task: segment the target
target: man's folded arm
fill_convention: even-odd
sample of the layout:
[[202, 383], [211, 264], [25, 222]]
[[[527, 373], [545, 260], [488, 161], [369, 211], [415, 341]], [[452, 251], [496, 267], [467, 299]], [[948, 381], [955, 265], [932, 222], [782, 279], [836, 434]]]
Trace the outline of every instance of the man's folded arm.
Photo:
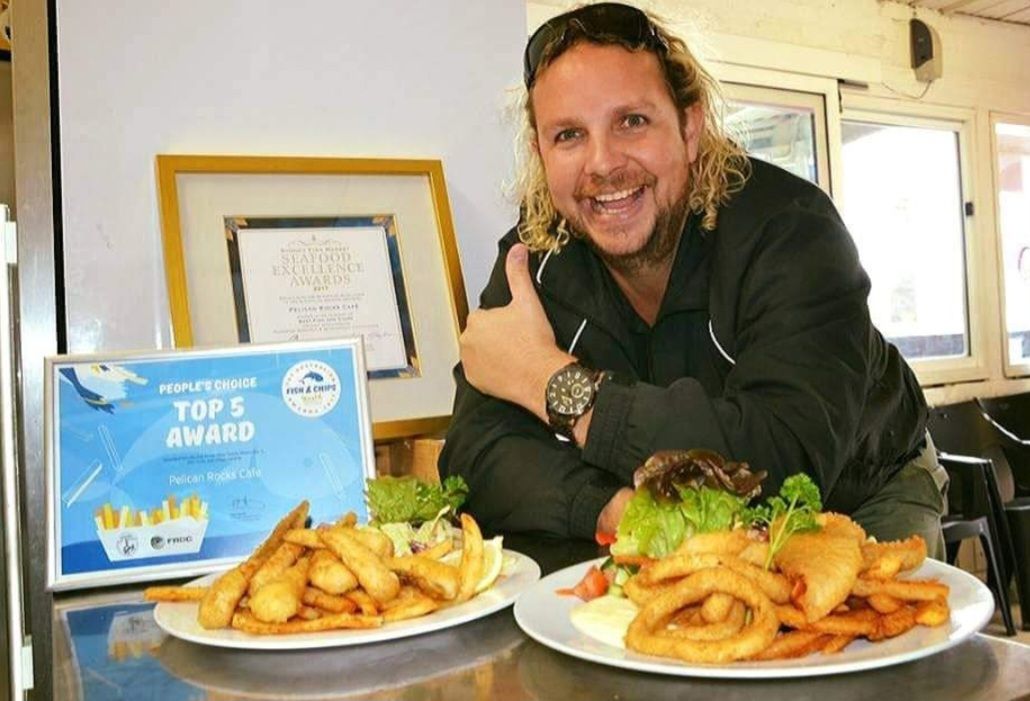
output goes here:
[[458, 388], [453, 419], [439, 462], [441, 476], [461, 475], [470, 486], [470, 496], [466, 506], [486, 530], [494, 532], [541, 532], [564, 537], [592, 538], [598, 515], [615, 493], [626, 484], [613, 474], [582, 462], [579, 448], [559, 441], [545, 425], [530, 413], [512, 404], [484, 395], [468, 384], [459, 365], [454, 373]]

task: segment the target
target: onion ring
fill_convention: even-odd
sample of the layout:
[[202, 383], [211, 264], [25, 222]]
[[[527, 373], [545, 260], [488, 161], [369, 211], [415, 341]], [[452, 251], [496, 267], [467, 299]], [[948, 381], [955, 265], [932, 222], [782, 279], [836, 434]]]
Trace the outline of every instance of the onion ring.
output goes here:
[[654, 634], [663, 637], [683, 640], [706, 641], [716, 641], [725, 639], [739, 632], [743, 627], [746, 621], [746, 607], [739, 601], [731, 598], [731, 604], [727, 615], [723, 620], [711, 623], [695, 625], [680, 625], [676, 627], [658, 631]]
[[640, 580], [639, 584], [645, 586], [657, 585], [668, 579], [682, 577], [702, 569], [723, 566], [755, 582], [773, 603], [784, 604], [790, 600], [791, 586], [788, 580], [782, 575], [770, 572], [733, 556], [713, 553], [699, 554], [675, 555], [662, 559], [639, 573], [635, 578]]
[[[766, 648], [775, 637], [780, 625], [773, 604], [756, 584], [742, 575], [727, 569], [706, 569], [697, 571], [679, 582], [670, 590], [654, 598], [644, 606], [630, 625], [626, 637], [627, 648], [643, 653], [676, 658], [690, 662], [721, 664], [749, 657]], [[656, 634], [661, 626], [679, 609], [699, 601], [715, 592], [727, 593], [739, 599], [750, 608], [752, 619], [741, 631], [722, 640], [712, 641], [683, 640]]]

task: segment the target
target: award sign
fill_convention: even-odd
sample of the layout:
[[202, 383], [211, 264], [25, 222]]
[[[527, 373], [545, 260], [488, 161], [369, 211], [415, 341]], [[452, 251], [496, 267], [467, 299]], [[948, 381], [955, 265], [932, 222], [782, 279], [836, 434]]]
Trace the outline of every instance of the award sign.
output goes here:
[[364, 481], [375, 473], [367, 395], [367, 380], [360, 338], [332, 341], [237, 347], [214, 350], [48, 358], [46, 369], [46, 440], [48, 479], [49, 583], [55, 590], [210, 572], [247, 556], [287, 511], [306, 498], [314, 522], [331, 521], [350, 510], [365, 518]]
[[417, 360], [393, 216], [381, 215], [368, 217], [298, 218], [248, 217], [225, 218], [239, 339], [245, 342], [274, 342], [362, 336], [371, 377], [410, 377], [418, 374]]

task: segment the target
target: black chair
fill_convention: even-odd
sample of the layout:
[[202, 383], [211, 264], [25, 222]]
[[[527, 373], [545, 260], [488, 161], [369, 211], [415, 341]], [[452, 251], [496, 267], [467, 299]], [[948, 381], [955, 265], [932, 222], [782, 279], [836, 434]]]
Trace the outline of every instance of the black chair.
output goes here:
[[[991, 500], [990, 491], [996, 492], [996, 483], [988, 476], [994, 471], [990, 461], [974, 457], [951, 455], [942, 451], [938, 453], [939, 462], [947, 471], [951, 480], [949, 495], [957, 490], [963, 492], [964, 499], [961, 503], [949, 497], [949, 513], [941, 519], [948, 564], [954, 564], [962, 541], [976, 537], [980, 542], [988, 561], [988, 586], [991, 590], [1001, 614], [1007, 635], [1012, 636], [1017, 633], [1012, 615], [1007, 583], [1010, 579], [1003, 568], [1004, 543], [999, 535], [999, 520], [994, 510], [986, 506]], [[955, 511], [956, 506], [966, 511]], [[1026, 626], [1026, 614], [1022, 619]]]
[[[1010, 522], [1017, 524], [1030, 516], [1030, 500], [1025, 504], [1013, 500], [1013, 482], [1010, 468], [997, 436], [997, 432], [974, 402], [964, 402], [959, 404], [935, 408], [930, 411], [928, 427], [936, 445], [946, 457], [941, 462], [953, 480], [948, 495], [949, 516], [943, 522], [968, 521], [985, 518], [988, 533], [981, 540], [988, 560], [995, 560], [997, 567], [988, 573], [988, 583], [998, 600], [1008, 634], [1014, 633], [1008, 601], [1008, 582], [1015, 576], [1021, 606], [1023, 628], [1030, 630], [1030, 583], [1025, 562], [1030, 556], [1022, 547], [1017, 558]], [[958, 536], [969, 531], [952, 527], [951, 534], [945, 531], [946, 544], [949, 539], [949, 561], [953, 562], [957, 549]]]
[[998, 440], [1011, 468], [1014, 484], [1014, 496], [1019, 497], [1030, 497], [1030, 392], [1025, 394], [991, 398], [977, 398], [976, 403], [994, 429]]
[[1019, 439], [1025, 441], [1030, 441], [1030, 392], [999, 397], [978, 399], [978, 403], [985, 412], [995, 421], [1002, 425]]
[[1000, 485], [1001, 494], [1016, 557], [1015, 565], [1019, 599], [1023, 608], [1023, 629], [1028, 629], [1030, 614], [1026, 602], [1030, 601], [1030, 392], [1017, 395], [992, 398], [977, 399], [976, 403], [991, 426], [1011, 469], [1013, 485], [1013, 497], [1009, 499], [1004, 484]]

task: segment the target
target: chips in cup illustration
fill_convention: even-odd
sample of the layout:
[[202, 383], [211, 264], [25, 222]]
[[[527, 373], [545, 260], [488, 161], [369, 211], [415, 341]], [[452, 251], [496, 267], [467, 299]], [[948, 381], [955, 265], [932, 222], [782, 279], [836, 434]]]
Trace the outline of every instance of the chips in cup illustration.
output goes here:
[[208, 503], [200, 500], [198, 495], [192, 494], [180, 502], [175, 495], [170, 495], [162, 501], [160, 506], [150, 510], [134, 510], [126, 504], [118, 508], [108, 502], [96, 510], [94, 517], [97, 532], [108, 558], [112, 562], [145, 558], [198, 553], [201, 547], [208, 524]]

